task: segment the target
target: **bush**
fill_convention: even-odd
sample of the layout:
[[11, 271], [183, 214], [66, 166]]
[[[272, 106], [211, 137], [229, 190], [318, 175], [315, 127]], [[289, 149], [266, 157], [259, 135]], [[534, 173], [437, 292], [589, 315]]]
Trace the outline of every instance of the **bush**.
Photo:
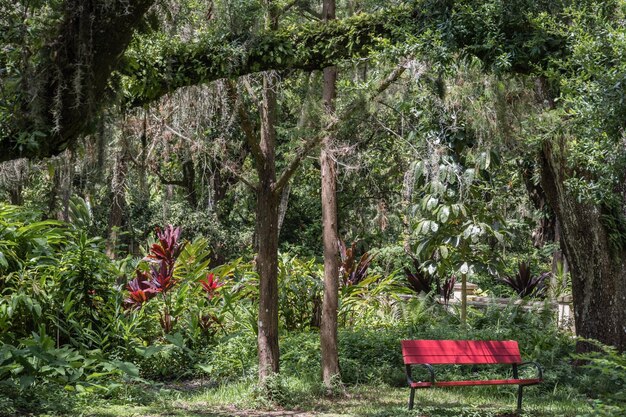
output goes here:
[[405, 383], [404, 369], [400, 347], [400, 340], [406, 337], [406, 333], [402, 327], [396, 328], [387, 328], [382, 331], [375, 329], [359, 329], [351, 330], [347, 329], [339, 331], [339, 349], [340, 367], [342, 374], [342, 380], [347, 383], [384, 383], [395, 386], [400, 386]]
[[614, 347], [603, 345], [596, 341], [586, 341], [599, 350], [573, 356], [578, 360], [587, 362], [584, 366], [589, 372], [583, 379], [581, 386], [582, 391], [586, 394], [595, 397], [594, 404], [594, 411], [593, 415], [600, 416], [611, 416], [626, 415], [626, 353], [619, 353]]

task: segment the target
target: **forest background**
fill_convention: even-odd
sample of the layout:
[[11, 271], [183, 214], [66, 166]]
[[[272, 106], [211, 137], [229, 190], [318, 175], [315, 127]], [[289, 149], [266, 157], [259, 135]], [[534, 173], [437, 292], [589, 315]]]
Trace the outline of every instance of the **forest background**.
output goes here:
[[[1, 187], [7, 204], [2, 206], [0, 327], [3, 331], [0, 377], [25, 399], [40, 384], [52, 381], [77, 390], [99, 391], [100, 385], [89, 381], [105, 374], [148, 379], [205, 373], [218, 381], [251, 370], [264, 383], [280, 370], [279, 335], [320, 333], [319, 368], [324, 387], [360, 378], [361, 359], [347, 365], [341, 354], [341, 329], [387, 329], [389, 361], [372, 365], [370, 378], [380, 377], [398, 362], [397, 339], [427, 333], [423, 327], [440, 291], [468, 277], [490, 296], [516, 297], [515, 285], [507, 285], [503, 277], [527, 277], [526, 292], [550, 301], [571, 293], [580, 355], [594, 349], [590, 338], [605, 344], [615, 362], [626, 347], [626, 297], [623, 103], [624, 2], [376, 1], [97, 1], [55, 1], [0, 2], [2, 32], [0, 105]], [[548, 332], [530, 316], [522, 327], [509, 329], [511, 339], [530, 327], [539, 332], [523, 348], [564, 360], [575, 349], [556, 328]], [[444, 307], [431, 325], [444, 337], [456, 324], [471, 334], [495, 318], [477, 312], [455, 316]], [[224, 366], [215, 349], [258, 359], [254, 364]], [[431, 297], [409, 300], [412, 293], [431, 293]], [[518, 264], [532, 265], [526, 276]], [[16, 407], [7, 396], [7, 410]]]

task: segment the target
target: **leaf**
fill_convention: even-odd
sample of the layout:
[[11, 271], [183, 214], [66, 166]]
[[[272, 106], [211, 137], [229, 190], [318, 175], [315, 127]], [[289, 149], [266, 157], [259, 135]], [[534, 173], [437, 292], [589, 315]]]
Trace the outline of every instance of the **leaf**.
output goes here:
[[431, 211], [438, 205], [439, 201], [437, 198], [431, 197], [430, 197], [426, 205], [426, 209], [430, 211]]
[[145, 358], [149, 358], [160, 352], [164, 350], [165, 348], [164, 346], [156, 345], [152, 345], [144, 349], [140, 348], [135, 348], [135, 351], [141, 356]]
[[132, 378], [139, 378], [139, 369], [133, 363], [116, 360], [111, 361], [111, 362], [115, 367], [117, 369]]
[[448, 257], [449, 253], [447, 246], [443, 245], [439, 247], [439, 251], [442, 258], [445, 259]]
[[19, 382], [20, 386], [22, 389], [30, 387], [35, 381], [35, 377], [31, 375], [24, 375], [19, 378]]
[[213, 373], [214, 369], [214, 365], [210, 365], [196, 364], [196, 367], [204, 372], [208, 373], [209, 374]]
[[439, 220], [441, 223], [445, 223], [448, 221], [450, 213], [450, 207], [448, 206], [442, 206], [439, 212]]
[[430, 240], [423, 240], [418, 246], [415, 252], [418, 258], [419, 256], [423, 251], [429, 243]]
[[185, 344], [183, 336], [180, 332], [178, 332], [174, 334], [170, 334], [166, 335], [166, 339], [171, 343], [177, 347], [183, 349], [185, 349]]

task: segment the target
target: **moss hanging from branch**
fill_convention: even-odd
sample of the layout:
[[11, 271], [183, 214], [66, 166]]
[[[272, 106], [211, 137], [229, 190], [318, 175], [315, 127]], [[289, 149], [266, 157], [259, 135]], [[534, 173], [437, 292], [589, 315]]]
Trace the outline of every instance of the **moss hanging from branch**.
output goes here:
[[[130, 107], [148, 103], [178, 88], [266, 70], [309, 70], [320, 69], [347, 59], [364, 57], [395, 44], [405, 43], [416, 54], [445, 63], [458, 53], [477, 55], [491, 71], [527, 73], [544, 66], [548, 58], [563, 55], [565, 42], [562, 35], [546, 33], [541, 24], [541, 16], [558, 16], [566, 5], [560, 2], [526, 0], [517, 2], [471, 0], [461, 1], [419, 0], [326, 24], [314, 23], [286, 27], [278, 31], [265, 31], [247, 39], [236, 39], [230, 35], [208, 35], [195, 42], [183, 42], [156, 35], [136, 37], [133, 47], [127, 50], [131, 37], [154, 0], [93, 0], [86, 6], [78, 0], [65, 0], [66, 12], [59, 27], [52, 21], [50, 30], [59, 34], [41, 49], [35, 73], [44, 74], [35, 95], [42, 111], [28, 113], [17, 119], [1, 117], [0, 145], [5, 152], [0, 154], [0, 161], [23, 157], [44, 157], [54, 155], [73, 145], [79, 136], [88, 133], [90, 124], [101, 107], [112, 100], [106, 89], [121, 87], [125, 106]], [[91, 38], [71, 36], [88, 19]], [[25, 109], [30, 107], [29, 92], [18, 93]], [[111, 75], [116, 68], [119, 74], [111, 81]], [[72, 10], [88, 10], [88, 13], [72, 13]]]

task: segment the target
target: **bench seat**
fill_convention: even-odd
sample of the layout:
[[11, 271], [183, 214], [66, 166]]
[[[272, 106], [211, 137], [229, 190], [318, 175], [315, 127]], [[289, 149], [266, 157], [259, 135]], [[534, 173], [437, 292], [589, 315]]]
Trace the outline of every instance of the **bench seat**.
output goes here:
[[[413, 409], [415, 390], [421, 388], [472, 386], [507, 385], [518, 385], [518, 392], [517, 411], [521, 411], [523, 387], [541, 383], [543, 379], [541, 367], [536, 362], [522, 362], [517, 341], [483, 341], [461, 340], [403, 340], [401, 343], [408, 384], [410, 389], [409, 409]], [[435, 368], [431, 365], [473, 365], [504, 364], [511, 365], [513, 377], [505, 379], [465, 380], [439, 381], [435, 380]], [[429, 377], [427, 381], [414, 381], [412, 375], [412, 366], [423, 366], [428, 371]], [[532, 364], [537, 370], [536, 378], [519, 378], [519, 368]]]

